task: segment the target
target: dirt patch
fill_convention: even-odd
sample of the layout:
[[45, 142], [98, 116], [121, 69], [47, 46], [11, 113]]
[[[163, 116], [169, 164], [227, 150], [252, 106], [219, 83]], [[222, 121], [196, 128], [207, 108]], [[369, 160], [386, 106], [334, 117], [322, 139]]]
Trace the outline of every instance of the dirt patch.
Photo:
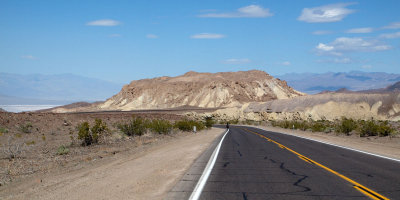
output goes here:
[[261, 128], [268, 131], [279, 132], [288, 134], [298, 136], [304, 137], [320, 141], [342, 146], [364, 151], [397, 159], [400, 159], [400, 137], [361, 137], [354, 135], [348, 136], [342, 135], [338, 135], [334, 133], [330, 133], [312, 132], [296, 130], [286, 129], [276, 127], [262, 126], [255, 126]]
[[223, 129], [213, 128], [196, 134], [188, 133], [179, 133], [159, 140], [150, 144], [136, 147], [102, 159], [93, 159], [85, 163], [79, 163], [80, 167], [65, 168], [58, 168], [58, 170], [39, 174], [10, 184], [0, 189], [0, 198], [3, 199], [162, 199], [175, 184], [200, 154], [207, 148], [216, 137], [223, 133]]
[[[65, 114], [43, 113], [10, 113], [0, 112], [0, 190], [9, 183], [24, 179], [37, 173], [46, 173], [63, 168], [79, 167], [81, 163], [89, 162], [113, 155], [144, 145], [176, 135], [167, 136], [156, 134], [148, 134], [142, 137], [127, 137], [118, 130], [116, 124], [130, 120], [133, 113], [107, 113]], [[109, 136], [100, 138], [100, 144], [87, 147], [82, 147], [77, 139], [77, 125], [85, 121], [92, 124], [96, 118], [101, 119], [106, 123], [110, 131]], [[134, 115], [149, 119], [159, 118], [172, 121], [182, 119], [182, 116], [178, 115], [163, 113], [137, 113]], [[67, 147], [61, 152], [58, 151], [61, 146]]]

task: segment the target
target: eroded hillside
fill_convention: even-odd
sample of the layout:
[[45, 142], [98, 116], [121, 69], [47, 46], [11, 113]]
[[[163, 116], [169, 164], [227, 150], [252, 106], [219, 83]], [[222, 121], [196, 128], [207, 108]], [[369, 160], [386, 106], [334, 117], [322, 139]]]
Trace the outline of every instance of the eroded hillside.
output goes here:
[[[245, 103], [254, 102], [264, 102], [277, 99], [286, 99], [303, 95], [303, 93], [297, 91], [287, 85], [286, 82], [275, 78], [262, 71], [254, 70], [252, 71], [229, 72], [213, 73], [205, 73], [189, 72], [183, 75], [175, 77], [162, 77], [151, 79], [146, 79], [133, 81], [129, 84], [124, 86], [120, 92], [102, 103], [83, 108], [86, 110], [119, 110], [123, 111], [149, 109], [168, 109], [187, 106], [205, 108], [215, 108], [239, 106]], [[78, 111], [83, 109], [70, 109], [60, 108], [54, 110], [55, 112]]]

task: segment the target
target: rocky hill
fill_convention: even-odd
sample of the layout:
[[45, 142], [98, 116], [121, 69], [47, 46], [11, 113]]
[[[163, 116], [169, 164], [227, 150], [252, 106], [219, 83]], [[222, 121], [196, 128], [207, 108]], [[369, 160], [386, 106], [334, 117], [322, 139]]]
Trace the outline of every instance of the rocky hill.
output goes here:
[[173, 77], [163, 77], [133, 81], [129, 84], [124, 86], [120, 92], [99, 106], [102, 110], [124, 110], [147, 109], [159, 109], [172, 108], [184, 106], [192, 106], [206, 108], [229, 107], [243, 104], [249, 102], [263, 102], [276, 99], [286, 99], [297, 96], [301, 96], [303, 94], [287, 86], [286, 82], [276, 79], [265, 72], [254, 70], [252, 71], [231, 72], [211, 73], [205, 73], [189, 72], [181, 76]]
[[[288, 86], [286, 82], [275, 78], [263, 71], [254, 70], [250, 71], [209, 73], [188, 72], [183, 75], [175, 77], [163, 77], [133, 81], [129, 84], [124, 86], [120, 92], [102, 103], [85, 108], [86, 111], [91, 110], [123, 110], [121, 111], [148, 109], [166, 109], [182, 107], [216, 108], [237, 106], [250, 102], [263, 102], [278, 99], [286, 99], [303, 95], [303, 93], [297, 91]], [[55, 112], [64, 112], [69, 110], [63, 109], [59, 109]], [[80, 111], [78, 108], [72, 111]]]

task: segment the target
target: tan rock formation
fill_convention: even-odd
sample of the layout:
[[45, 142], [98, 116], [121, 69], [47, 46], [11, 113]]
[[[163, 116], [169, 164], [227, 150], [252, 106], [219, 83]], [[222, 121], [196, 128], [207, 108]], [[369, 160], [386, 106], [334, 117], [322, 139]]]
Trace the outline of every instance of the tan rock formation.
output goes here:
[[120, 110], [161, 109], [173, 108], [185, 106], [189, 106], [207, 108], [214, 108], [238, 106], [248, 102], [263, 102], [276, 99], [286, 99], [303, 95], [303, 93], [296, 91], [287, 85], [286, 82], [275, 78], [262, 71], [255, 70], [251, 71], [230, 72], [212, 73], [205, 73], [189, 72], [181, 76], [173, 77], [163, 77], [133, 81], [129, 84], [124, 86], [120, 92], [103, 103], [97, 106], [98, 110]]

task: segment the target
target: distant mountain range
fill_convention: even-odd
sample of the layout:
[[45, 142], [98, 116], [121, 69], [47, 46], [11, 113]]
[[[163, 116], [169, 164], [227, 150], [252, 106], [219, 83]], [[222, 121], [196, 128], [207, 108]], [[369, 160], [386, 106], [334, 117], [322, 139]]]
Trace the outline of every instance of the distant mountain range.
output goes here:
[[[117, 83], [70, 74], [48, 75], [36, 74], [24, 75], [5, 73], [0, 73], [0, 105], [63, 105], [74, 102], [83, 101], [93, 102], [96, 101], [103, 101], [118, 93], [124, 84]], [[315, 94], [326, 90], [333, 91], [344, 88], [351, 91], [370, 90], [384, 88], [396, 82], [400, 81], [400, 74], [391, 74], [380, 72], [364, 72], [355, 71], [351, 72], [346, 72], [334, 73], [332, 72], [320, 74], [312, 73], [293, 73], [277, 76], [277, 78], [287, 81], [288, 85], [299, 91], [311, 94]]]
[[48, 75], [36, 74], [24, 75], [5, 73], [0, 73], [0, 104], [61, 104], [79, 101], [93, 101], [104, 100], [117, 93], [121, 90], [123, 84], [110, 82], [98, 79], [91, 78], [70, 74]]
[[354, 71], [350, 72], [344, 72], [334, 73], [332, 72], [320, 74], [312, 73], [291, 73], [279, 76], [275, 76], [281, 79], [287, 81], [288, 85], [299, 91], [304, 92], [310, 94], [315, 94], [327, 90], [331, 91], [335, 91], [344, 88], [353, 91], [368, 90], [375, 89], [384, 88], [396, 82], [400, 81], [400, 74], [390, 74], [382, 72], [367, 72]]

